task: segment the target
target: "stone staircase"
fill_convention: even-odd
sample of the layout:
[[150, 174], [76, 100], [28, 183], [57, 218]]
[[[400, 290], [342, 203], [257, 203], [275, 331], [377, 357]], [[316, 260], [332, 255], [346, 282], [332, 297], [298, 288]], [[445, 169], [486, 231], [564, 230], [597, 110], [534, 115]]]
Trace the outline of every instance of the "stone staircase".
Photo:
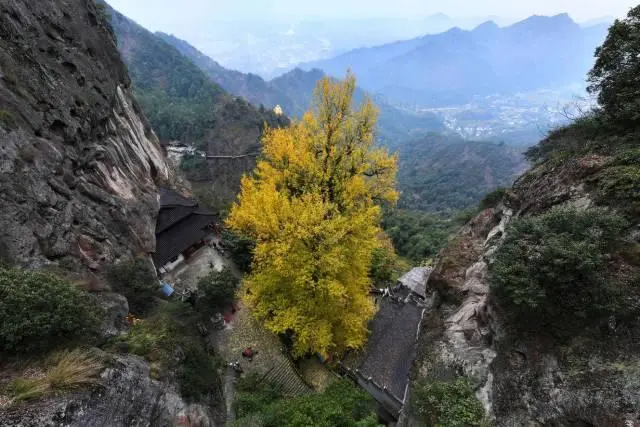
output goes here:
[[292, 362], [283, 357], [284, 361], [275, 366], [265, 374], [264, 379], [278, 386], [281, 393], [288, 396], [296, 396], [312, 393], [312, 388], [301, 378]]

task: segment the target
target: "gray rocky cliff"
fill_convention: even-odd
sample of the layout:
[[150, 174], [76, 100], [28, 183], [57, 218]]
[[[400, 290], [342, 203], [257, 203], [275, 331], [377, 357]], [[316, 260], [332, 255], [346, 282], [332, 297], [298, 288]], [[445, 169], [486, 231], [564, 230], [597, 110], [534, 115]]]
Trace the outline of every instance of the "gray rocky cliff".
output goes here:
[[0, 255], [7, 263], [29, 267], [57, 263], [67, 268], [97, 270], [119, 258], [153, 251], [155, 246], [154, 228], [158, 207], [157, 184], [175, 180], [154, 134], [132, 96], [129, 77], [117, 51], [115, 40], [102, 12], [92, 0], [44, 1], [0, 0], [0, 205]]
[[[166, 185], [187, 194], [189, 190], [167, 162], [157, 139], [132, 95], [131, 84], [103, 10], [92, 0], [0, 0], [0, 206], [0, 263], [27, 268], [56, 267], [55, 271], [75, 270], [83, 277], [89, 271], [89, 284], [101, 285], [100, 274], [103, 268], [117, 261], [155, 251], [155, 224], [159, 206], [158, 185]], [[184, 402], [173, 381], [157, 381], [150, 378], [149, 363], [136, 356], [102, 353], [105, 363], [98, 385], [0, 409], [0, 426], [159, 426], [188, 425], [208, 427], [214, 425], [209, 408]], [[101, 333], [104, 337], [117, 335], [128, 310], [127, 300], [121, 295], [101, 291], [97, 296], [106, 314]]]
[[150, 379], [148, 363], [134, 355], [112, 355], [101, 353], [106, 365], [96, 386], [58, 396], [49, 396], [39, 400], [0, 411], [0, 425], [8, 427], [113, 427], [180, 426], [211, 427], [215, 425], [210, 411], [206, 406], [188, 403], [182, 400], [174, 385]]
[[[442, 252], [428, 283], [428, 289], [434, 302], [434, 309], [425, 314], [418, 352], [412, 375], [412, 379], [445, 379], [463, 375], [472, 378], [477, 387], [476, 396], [483, 404], [494, 426], [635, 426], [640, 424], [640, 353], [640, 331], [621, 328], [611, 325], [604, 338], [583, 334], [560, 345], [537, 335], [515, 336], [506, 333], [501, 314], [492, 299], [489, 285], [488, 268], [508, 229], [508, 223], [519, 216], [540, 214], [559, 204], [585, 210], [594, 204], [594, 195], [589, 191], [612, 159], [605, 156], [590, 155], [559, 164], [555, 163], [538, 165], [520, 178], [505, 199], [506, 203], [482, 212], [463, 228]], [[406, 404], [397, 425], [402, 426], [421, 426], [411, 415], [410, 405]], [[628, 238], [639, 241], [638, 234]]]

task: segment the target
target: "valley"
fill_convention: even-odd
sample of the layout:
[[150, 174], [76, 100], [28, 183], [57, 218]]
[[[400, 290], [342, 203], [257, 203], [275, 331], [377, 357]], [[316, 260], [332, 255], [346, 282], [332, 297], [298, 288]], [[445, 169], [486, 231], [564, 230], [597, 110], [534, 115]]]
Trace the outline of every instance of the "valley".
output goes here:
[[599, 427], [640, 425], [640, 126], [640, 6], [619, 0], [607, 4], [476, 2], [457, 0], [447, 4], [326, 1], [322, 6], [285, 0], [248, 0], [243, 4], [185, 0], [181, 3], [147, 0], [0, 0], [0, 299], [0, 426], [139, 427], [489, 427], [536, 426]]
[[549, 131], [568, 123], [584, 111], [588, 111], [593, 105], [593, 101], [589, 101], [585, 89], [579, 85], [556, 90], [544, 89], [531, 92], [477, 96], [464, 105], [455, 105], [439, 107], [426, 107], [412, 106], [417, 114], [434, 114], [442, 121], [447, 130], [470, 140], [502, 142], [512, 146], [521, 147], [531, 146], [546, 136]]

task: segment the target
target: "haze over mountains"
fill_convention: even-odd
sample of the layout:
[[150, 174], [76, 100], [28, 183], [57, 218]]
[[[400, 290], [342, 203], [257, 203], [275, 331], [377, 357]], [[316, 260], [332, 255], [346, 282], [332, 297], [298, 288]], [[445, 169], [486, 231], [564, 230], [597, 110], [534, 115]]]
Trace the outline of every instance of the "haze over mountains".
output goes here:
[[[224, 67], [260, 75], [267, 80], [293, 69], [300, 63], [331, 58], [354, 49], [379, 45], [392, 42], [441, 33], [455, 27], [470, 30], [483, 23], [490, 20], [501, 26], [511, 25], [518, 20], [496, 16], [482, 16], [462, 18], [453, 18], [440, 12], [424, 17], [417, 17], [412, 19], [387, 17], [374, 18], [328, 19], [266, 19], [221, 21], [208, 22], [206, 26], [196, 26], [181, 30], [181, 38], [186, 39], [204, 53], [214, 58]], [[589, 21], [588, 25], [613, 22], [613, 18], [605, 17]]]
[[[565, 14], [552, 17], [533, 17], [504, 28], [493, 22], [486, 22], [469, 31], [456, 28], [437, 34], [351, 51], [323, 61], [304, 64], [270, 80], [255, 74], [229, 69], [185, 40], [163, 32], [152, 33], [114, 11], [113, 23], [122, 53], [130, 69], [137, 96], [162, 140], [176, 140], [205, 149], [209, 154], [236, 155], [255, 151], [264, 121], [271, 126], [285, 124], [288, 120], [273, 115], [272, 108], [279, 104], [289, 118], [299, 118], [311, 105], [316, 82], [326, 75], [342, 79], [349, 68], [354, 70], [358, 79], [354, 102], [371, 96], [380, 110], [377, 138], [379, 142], [400, 153], [400, 184], [403, 191], [401, 206], [440, 213], [471, 206], [487, 192], [498, 186], [508, 185], [525, 166], [520, 150], [510, 146], [527, 146], [536, 142], [556, 123], [560, 105], [582, 90], [584, 85], [566, 88], [578, 75], [581, 80], [592, 62], [593, 52], [604, 36], [606, 24], [590, 25], [583, 28]], [[218, 189], [229, 188], [228, 195], [233, 195], [233, 184], [247, 168], [241, 167], [226, 171], [210, 167], [204, 162], [184, 164], [188, 176], [198, 181], [223, 178], [216, 184]], [[453, 21], [444, 15], [435, 15], [429, 18], [433, 28], [450, 26]], [[562, 56], [572, 57], [570, 67]], [[272, 53], [265, 45], [264, 55]], [[394, 20], [379, 20], [385, 25]]]
[[592, 65], [595, 48], [604, 40], [607, 28], [606, 23], [582, 28], [566, 14], [551, 17], [535, 16], [504, 28], [489, 20], [470, 31], [454, 28], [443, 33], [373, 47], [354, 50], [330, 59], [303, 64], [302, 69], [320, 68], [330, 75], [339, 76], [349, 67], [354, 71], [365, 89], [386, 95], [392, 102], [409, 103], [425, 106], [455, 105], [467, 102], [475, 96], [484, 96], [497, 93], [504, 94], [565, 87], [572, 84], [584, 82], [584, 77]]
[[222, 21], [214, 22], [204, 31], [185, 31], [189, 40], [226, 67], [260, 75], [266, 78], [272, 78], [290, 70], [302, 62], [329, 58], [352, 49], [430, 34], [436, 34], [447, 30], [457, 25], [466, 28], [471, 28], [487, 18], [471, 18], [455, 20], [441, 13], [421, 18], [412, 19], [386, 18], [318, 20], [259, 20], [226, 22]]

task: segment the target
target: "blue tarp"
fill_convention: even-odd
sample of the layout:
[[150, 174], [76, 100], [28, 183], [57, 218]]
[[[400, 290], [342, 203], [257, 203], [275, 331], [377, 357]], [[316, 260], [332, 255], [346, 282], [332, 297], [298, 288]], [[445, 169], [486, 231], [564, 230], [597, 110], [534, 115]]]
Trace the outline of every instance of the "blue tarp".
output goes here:
[[170, 297], [174, 292], [174, 288], [169, 284], [165, 282], [162, 282], [162, 292], [165, 296]]

